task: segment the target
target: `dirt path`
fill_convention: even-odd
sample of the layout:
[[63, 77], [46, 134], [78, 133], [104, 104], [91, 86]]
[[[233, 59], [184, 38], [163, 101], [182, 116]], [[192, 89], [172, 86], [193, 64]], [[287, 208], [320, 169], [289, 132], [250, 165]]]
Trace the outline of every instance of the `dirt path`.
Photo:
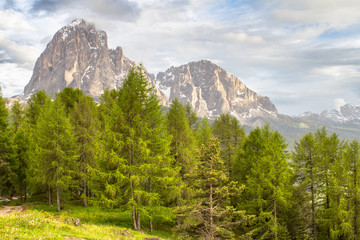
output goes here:
[[26, 206], [22, 205], [20, 206], [4, 206], [1, 208], [0, 209], [0, 216], [5, 215], [12, 214], [16, 212], [25, 212], [23, 211], [27, 210]]

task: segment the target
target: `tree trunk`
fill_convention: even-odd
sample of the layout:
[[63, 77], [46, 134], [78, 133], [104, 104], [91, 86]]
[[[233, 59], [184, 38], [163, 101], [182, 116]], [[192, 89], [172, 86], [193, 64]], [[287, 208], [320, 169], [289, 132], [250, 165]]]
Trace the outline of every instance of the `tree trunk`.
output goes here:
[[24, 186], [24, 199], [26, 202], [27, 198], [27, 185], [25, 181]]
[[137, 226], [139, 232], [141, 229], [140, 213], [140, 210], [137, 210]]
[[134, 205], [132, 205], [132, 213], [133, 227], [134, 230], [138, 230], [136, 218], [136, 210]]
[[87, 196], [87, 183], [85, 179], [84, 181], [83, 192], [84, 196], [83, 201], [84, 207], [88, 207]]
[[[354, 198], [354, 229], [354, 233], [356, 239], [358, 236], [358, 228], [357, 224], [358, 206], [357, 194], [355, 191]], [[354, 188], [356, 192], [357, 184], [357, 166], [356, 162], [357, 160], [355, 157], [354, 162], [355, 160], [354, 165]]]
[[[153, 230], [152, 222], [152, 218], [150, 216], [149, 218], [149, 224], [150, 232], [154, 231]], [[151, 172], [150, 170], [149, 185], [149, 192], [150, 194], [152, 190], [151, 189]]]
[[57, 211], [60, 211], [61, 209], [61, 205], [60, 192], [60, 188], [57, 184], [56, 188], [57, 196]]
[[48, 187], [48, 202], [50, 207], [52, 205], [51, 194], [51, 188], [49, 184]]
[[213, 240], [214, 239], [213, 234], [213, 191], [212, 187], [213, 189], [212, 183], [210, 183], [210, 240]]
[[312, 231], [313, 239], [316, 240], [317, 238], [316, 224], [315, 217], [315, 199], [314, 180], [313, 167], [313, 163], [311, 153], [310, 154], [310, 173], [311, 183], [310, 187], [311, 189], [311, 200], [312, 218]]
[[23, 202], [24, 201], [23, 196], [23, 188], [22, 179], [21, 176], [19, 182], [20, 196], [21, 202]]
[[278, 238], [278, 233], [277, 218], [277, 212], [276, 199], [274, 199], [274, 215], [275, 231], [275, 240], [279, 239]]
[[[326, 173], [326, 209], [328, 210], [330, 207], [330, 203], [329, 188], [328, 176], [327, 174], [329, 173]], [[331, 227], [327, 226], [327, 238], [330, 239], [330, 228]]]

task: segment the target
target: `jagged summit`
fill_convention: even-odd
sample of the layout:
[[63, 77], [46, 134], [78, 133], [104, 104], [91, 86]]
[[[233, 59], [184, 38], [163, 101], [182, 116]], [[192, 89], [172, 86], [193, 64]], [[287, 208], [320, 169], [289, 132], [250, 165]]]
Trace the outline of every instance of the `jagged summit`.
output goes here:
[[94, 24], [89, 24], [82, 19], [76, 19], [55, 33], [54, 37], [48, 44], [46, 48], [36, 62], [31, 80], [24, 90], [24, 99], [28, 98], [33, 94], [40, 90], [44, 90], [53, 96], [58, 92], [67, 87], [81, 88], [85, 93], [97, 98], [99, 97], [105, 88], [114, 88], [119, 87], [126, 76], [129, 68], [135, 64], [124, 56], [121, 47], [114, 49], [108, 49], [106, 32], [96, 29]]
[[171, 102], [177, 97], [183, 103], [189, 103], [195, 110], [198, 115], [202, 117], [206, 117], [213, 119], [224, 113], [230, 113], [242, 122], [247, 123], [249, 119], [258, 116], [267, 116], [276, 118], [278, 113], [276, 108], [267, 97], [263, 97], [248, 88], [236, 77], [228, 73], [222, 68], [208, 60], [201, 60], [176, 67], [172, 66], [164, 72], [157, 73], [156, 82], [156, 86], [162, 90]]

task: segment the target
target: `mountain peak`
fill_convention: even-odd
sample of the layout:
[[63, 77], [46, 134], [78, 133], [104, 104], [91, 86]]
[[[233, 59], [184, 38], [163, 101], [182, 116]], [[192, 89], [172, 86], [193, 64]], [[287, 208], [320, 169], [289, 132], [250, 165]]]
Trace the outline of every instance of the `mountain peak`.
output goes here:
[[75, 18], [77, 19], [74, 19], [71, 23], [67, 25], [67, 27], [71, 27], [76, 28], [78, 26], [86, 26], [86, 21], [84, 19], [80, 18]]
[[184, 104], [189, 103], [199, 116], [214, 119], [223, 113], [228, 113], [234, 116], [242, 123], [249, 123], [250, 119], [259, 116], [266, 116], [276, 118], [278, 113], [275, 107], [267, 97], [263, 97], [248, 88], [236, 77], [230, 74], [214, 63], [208, 60], [200, 60], [176, 67], [172, 66], [164, 72], [157, 73], [156, 82], [156, 86], [162, 90], [168, 98], [170, 102], [177, 98]]
[[96, 30], [95, 26], [86, 22], [84, 19], [75, 19], [69, 24], [65, 26], [55, 33], [54, 37], [48, 44], [46, 48], [36, 62], [31, 80], [24, 90], [24, 99], [29, 98], [33, 94], [40, 90], [44, 90], [53, 96], [66, 87], [81, 88], [85, 93], [90, 95], [97, 99], [99, 98], [105, 88], [113, 89], [118, 87], [122, 84], [122, 80], [126, 77], [129, 69], [134, 63], [125, 57], [120, 47], [115, 50], [108, 49], [106, 32], [100, 30]]

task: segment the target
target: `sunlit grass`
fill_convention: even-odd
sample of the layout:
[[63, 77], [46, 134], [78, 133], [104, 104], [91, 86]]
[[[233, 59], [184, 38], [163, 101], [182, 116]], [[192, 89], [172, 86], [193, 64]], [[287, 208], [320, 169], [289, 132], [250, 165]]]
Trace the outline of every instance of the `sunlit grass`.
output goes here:
[[[80, 203], [74, 202], [64, 204], [64, 208], [61, 212], [57, 212], [56, 206], [50, 206], [43, 202], [39, 202], [35, 205], [26, 203], [28, 211], [21, 213], [16, 213], [12, 215], [0, 216], [0, 226], [5, 226], [0, 229], [0, 239], [64, 239], [64, 237], [73, 237], [89, 239], [141, 239], [155, 237], [165, 239], [176, 239], [171, 230], [172, 226], [171, 219], [172, 217], [171, 210], [169, 210], [169, 219], [153, 218], [154, 232], [150, 235], [144, 233], [148, 232], [148, 218], [142, 218], [142, 229], [144, 232], [131, 231], [132, 224], [131, 212], [127, 211], [122, 211], [118, 209], [103, 208], [98, 206], [82, 207]], [[80, 219], [80, 225], [76, 226], [72, 223], [72, 219]], [[10, 205], [20, 205], [21, 201], [11, 201]], [[129, 231], [131, 236], [129, 237]]]
[[55, 216], [50, 213], [34, 210], [30, 210], [23, 213], [17, 213], [10, 215], [0, 216], [0, 224], [3, 228], [0, 228], [0, 239], [62, 239], [65, 237], [74, 237], [90, 239], [143, 239], [147, 235], [115, 226], [101, 225], [82, 223], [76, 227], [73, 223], [68, 223], [65, 216]]

